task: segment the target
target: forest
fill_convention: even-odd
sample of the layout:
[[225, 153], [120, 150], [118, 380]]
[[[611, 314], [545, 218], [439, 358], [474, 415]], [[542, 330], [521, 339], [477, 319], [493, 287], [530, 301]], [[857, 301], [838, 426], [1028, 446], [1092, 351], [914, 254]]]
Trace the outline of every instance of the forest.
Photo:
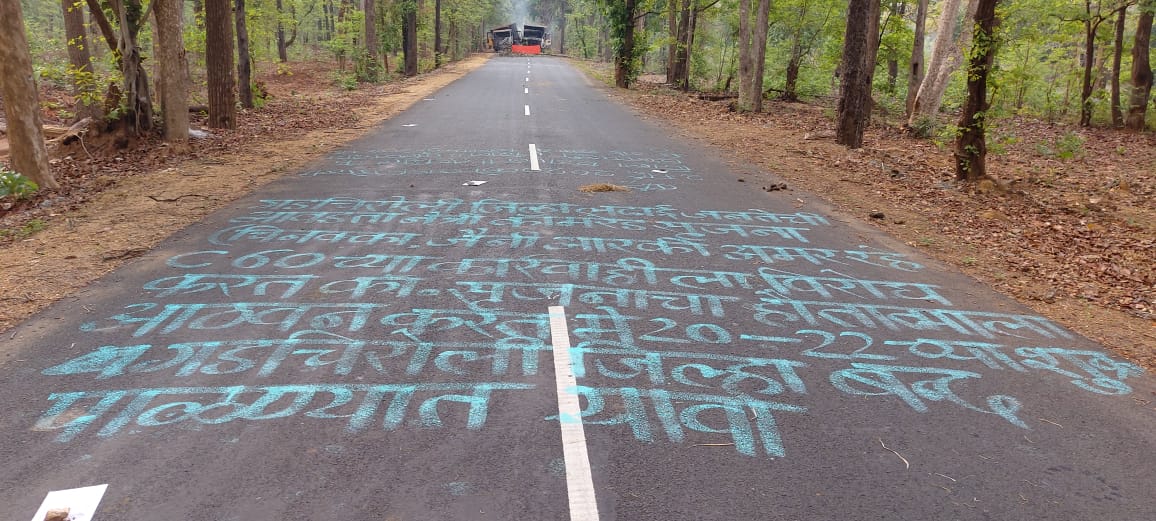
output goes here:
[[[750, 154], [747, 159], [791, 177], [791, 185], [828, 194], [839, 204], [888, 231], [1070, 324], [1084, 322], [1083, 332], [1152, 367], [1156, 314], [1156, 148], [1151, 67], [1154, 0], [176, 0], [0, 0], [0, 94], [6, 111], [0, 125], [0, 240], [13, 245], [30, 239], [56, 217], [130, 175], [171, 169], [180, 161], [199, 161], [331, 127], [358, 128], [357, 107], [383, 92], [399, 92], [493, 51], [488, 31], [511, 24], [547, 27], [547, 54], [565, 56], [594, 76], [604, 78], [612, 94], [718, 146]], [[863, 167], [852, 176], [836, 177], [848, 165]]]
[[[325, 59], [338, 64], [333, 80], [349, 88], [399, 75], [412, 76], [485, 48], [488, 27], [535, 22], [550, 28], [554, 52], [614, 62], [616, 86], [627, 88], [643, 73], [657, 73], [679, 89], [736, 94], [736, 110], [760, 112], [763, 100], [837, 99], [837, 142], [857, 149], [872, 110], [904, 115], [904, 125], [923, 137], [954, 134], [957, 177], [974, 181], [985, 177], [986, 122], [1014, 115], [1078, 124], [1146, 130], [1151, 97], [1150, 36], [1156, 2], [1149, 0], [1002, 0], [881, 1], [771, 0], [363, 0], [83, 0], [7, 0], [3, 7], [4, 87], [14, 169], [37, 186], [56, 187], [44, 153], [38, 151], [39, 135], [27, 102], [31, 83], [17, 81], [30, 64], [37, 82], [70, 91], [70, 105], [59, 112], [73, 123], [90, 118], [92, 134], [115, 134], [120, 142], [157, 130], [178, 148], [188, 141], [188, 106], [204, 108], [209, 128], [235, 128], [236, 108], [255, 109], [267, 94], [253, 73], [256, 67], [291, 73], [290, 59]], [[944, 112], [960, 116], [944, 124]]]

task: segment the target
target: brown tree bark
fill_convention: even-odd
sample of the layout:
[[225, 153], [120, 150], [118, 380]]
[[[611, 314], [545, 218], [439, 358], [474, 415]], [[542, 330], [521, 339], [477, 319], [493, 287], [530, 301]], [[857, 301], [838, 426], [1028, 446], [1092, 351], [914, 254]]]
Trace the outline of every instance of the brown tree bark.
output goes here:
[[74, 76], [73, 81], [73, 93], [77, 99], [75, 109], [76, 114], [74, 120], [78, 121], [87, 117], [96, 121], [103, 120], [103, 113], [95, 80], [89, 44], [85, 27], [83, 0], [61, 0], [69, 59]]
[[231, 129], [236, 128], [236, 96], [235, 91], [232, 19], [230, 0], [205, 0], [206, 60], [206, 67], [208, 88], [209, 124], [210, 128], [222, 128]]
[[157, 60], [159, 68], [158, 87], [163, 122], [164, 140], [180, 148], [185, 146], [189, 137], [188, 84], [186, 62], [181, 15], [183, 5], [180, 0], [155, 0], [154, 12], [157, 29], [156, 39], [157, 45]]
[[752, 0], [740, 0], [739, 9], [739, 93], [737, 108], [740, 112], [760, 112], [762, 108], [762, 97], [763, 75], [765, 64], [766, 36], [767, 38], [770, 0], [757, 0], [757, 12], [752, 14], [750, 10]]
[[977, 0], [968, 0], [967, 7], [961, 14], [958, 9], [961, 0], [946, 0], [937, 30], [945, 38], [937, 38], [927, 70], [917, 92], [908, 121], [908, 126], [916, 126], [918, 119], [934, 116], [938, 111], [951, 76], [963, 62], [961, 49], [967, 48], [973, 35], [971, 31], [965, 29], [961, 30], [958, 39], [947, 36], [955, 33], [955, 27], [971, 27], [977, 7]]
[[1127, 128], [1141, 132], [1145, 127], [1145, 117], [1150, 98], [1153, 81], [1153, 75], [1150, 63], [1149, 47], [1151, 42], [1151, 33], [1156, 5], [1156, 0], [1147, 0], [1142, 3], [1132, 50], [1132, 60], [1131, 79], [1132, 87], [1126, 124]]
[[281, 63], [288, 62], [286, 39], [285, 35], [284, 24], [281, 18], [284, 10], [283, 4], [283, 0], [275, 0], [275, 7], [278, 18], [275, 31], [275, 37], [278, 54], [278, 58]]
[[20, 2], [15, 0], [2, 0], [0, 4], [0, 91], [8, 126], [7, 130], [11, 148], [10, 155], [11, 168], [37, 183], [41, 188], [54, 190], [60, 188], [49, 167], [39, 110], [38, 90], [34, 79], [29, 47], [25, 35], [23, 15]]
[[235, 7], [234, 14], [236, 26], [237, 46], [237, 78], [238, 98], [243, 108], [250, 109], [254, 108], [254, 103], [252, 87], [252, 62], [249, 37], [247, 27], [245, 0], [235, 0]]
[[913, 112], [918, 88], [923, 81], [925, 68], [924, 61], [924, 52], [926, 33], [926, 22], [929, 0], [919, 0], [916, 12], [912, 52], [909, 64], [909, 74], [906, 101], [906, 114], [909, 119]]
[[378, 52], [380, 43], [376, 31], [377, 25], [376, 0], [364, 0], [364, 18], [365, 40], [368, 62], [376, 66], [379, 56]]
[[618, 88], [629, 88], [632, 78], [631, 71], [635, 54], [635, 34], [636, 26], [635, 19], [638, 9], [638, 0], [622, 0], [625, 4], [624, 10], [629, 19], [623, 28], [621, 47], [615, 51], [615, 83]]
[[125, 97], [124, 104], [124, 112], [120, 119], [129, 124], [132, 133], [139, 134], [152, 128], [153, 109], [148, 84], [147, 75], [143, 66], [143, 58], [137, 39], [141, 23], [145, 20], [142, 17], [143, 10], [140, 0], [109, 0], [109, 6], [118, 18], [118, 32], [117, 51], [119, 55], [122, 75], [122, 92]]
[[986, 177], [986, 141], [985, 134], [987, 113], [989, 102], [987, 95], [987, 80], [993, 65], [997, 47], [994, 32], [997, 25], [996, 6], [1000, 0], [978, 0], [973, 29], [973, 43], [967, 68], [967, 87], [968, 95], [958, 125], [960, 132], [956, 142], [954, 154], [956, 165], [956, 176], [957, 180], [974, 181]]
[[1125, 28], [1126, 10], [1120, 10], [1117, 15], [1115, 30], [1114, 51], [1111, 79], [1111, 89], [1110, 93], [1111, 105], [1111, 114], [1113, 126], [1118, 127], [1122, 127], [1124, 123], [1124, 119], [1121, 105], [1120, 90], [1120, 78], [1123, 47]]
[[837, 118], [836, 135], [836, 142], [852, 149], [861, 148], [864, 131], [869, 121], [872, 105], [871, 90], [876, 48], [872, 43], [876, 40], [880, 13], [880, 0], [850, 0], [849, 4], [842, 59], [840, 68], [842, 72]]
[[416, 76], [418, 72], [417, 12], [417, 8], [416, 1], [412, 1], [412, 5], [408, 5], [404, 8], [403, 21], [403, 44], [404, 66], [404, 75], [408, 77]]
[[435, 68], [440, 68], [442, 61], [443, 48], [442, 48], [441, 25], [441, 0], [435, 0], [434, 19], [434, 46]]

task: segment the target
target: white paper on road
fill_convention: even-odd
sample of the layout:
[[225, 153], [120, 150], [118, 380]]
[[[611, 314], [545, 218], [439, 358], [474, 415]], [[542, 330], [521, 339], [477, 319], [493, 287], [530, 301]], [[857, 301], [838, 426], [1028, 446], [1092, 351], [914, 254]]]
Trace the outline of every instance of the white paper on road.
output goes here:
[[31, 521], [43, 521], [49, 510], [69, 508], [69, 521], [90, 521], [94, 518], [95, 512], [108, 486], [107, 484], [72, 489], [53, 491], [49, 492]]

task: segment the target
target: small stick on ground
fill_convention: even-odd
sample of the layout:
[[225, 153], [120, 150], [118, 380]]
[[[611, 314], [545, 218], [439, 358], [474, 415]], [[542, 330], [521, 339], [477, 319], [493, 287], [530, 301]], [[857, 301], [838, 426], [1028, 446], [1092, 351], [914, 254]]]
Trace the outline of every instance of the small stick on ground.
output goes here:
[[877, 440], [884, 449], [891, 452], [901, 459], [904, 462], [906, 470], [910, 468], [910, 464], [908, 460], [895, 450], [889, 448], [882, 442], [881, 438], [877, 438]]
[[1040, 418], [1039, 417], [1040, 421], [1054, 425], [1058, 427], [1063, 428], [1063, 426], [1055, 422], [1048, 420], [1044, 418]]

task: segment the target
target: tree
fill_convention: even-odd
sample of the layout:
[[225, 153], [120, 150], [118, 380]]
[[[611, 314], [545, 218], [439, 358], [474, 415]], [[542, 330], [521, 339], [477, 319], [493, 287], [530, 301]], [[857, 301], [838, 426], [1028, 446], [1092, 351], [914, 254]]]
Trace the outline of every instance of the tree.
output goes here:
[[876, 48], [873, 41], [877, 38], [880, 13], [880, 0], [850, 0], [849, 4], [841, 65], [841, 82], [837, 113], [836, 142], [853, 149], [861, 147], [864, 130], [869, 120], [872, 104], [871, 91]]
[[70, 66], [70, 73], [72, 77], [76, 101], [76, 121], [87, 117], [97, 121], [103, 119], [103, 112], [99, 99], [85, 25], [83, 3], [77, 0], [61, 0]]
[[[380, 42], [377, 35], [376, 28], [377, 17], [376, 12], [376, 0], [364, 0], [364, 12], [365, 44], [368, 64], [376, 70], [379, 57], [378, 53]], [[376, 73], [373, 75], [375, 80], [377, 76]]]
[[236, 28], [238, 61], [237, 62], [237, 76], [238, 98], [243, 108], [252, 109], [254, 105], [252, 86], [252, 59], [250, 50], [248, 30], [246, 20], [246, 9], [245, 0], [235, 0], [235, 8], [234, 13]]
[[208, 88], [209, 127], [214, 128], [236, 129], [235, 91], [232, 22], [230, 0], [205, 0], [206, 58], [206, 68]]
[[[118, 36], [111, 37], [105, 32], [106, 38], [117, 54], [122, 76], [122, 92], [125, 98], [121, 120], [128, 125], [127, 130], [134, 134], [139, 134], [152, 128], [152, 105], [146, 70], [143, 65], [143, 58], [137, 38], [143, 22], [147, 19], [140, 0], [108, 0], [108, 4], [117, 19]], [[90, 11], [94, 17], [104, 18], [103, 12], [99, 7], [93, 8], [96, 0], [89, 0]], [[109, 23], [106, 19], [102, 25], [102, 32]]]
[[905, 113], [909, 120], [914, 110], [915, 102], [919, 87], [924, 78], [924, 53], [926, 26], [926, 22], [929, 0], [918, 0], [917, 11], [916, 9], [912, 51], [909, 63], [909, 73], [907, 94], [905, 106]]
[[1146, 0], [1141, 3], [1141, 7], [1132, 49], [1132, 60], [1131, 79], [1132, 87], [1126, 124], [1127, 128], [1139, 131], [1143, 130], [1145, 126], [1145, 117], [1153, 83], [1153, 74], [1150, 64], [1149, 48], [1151, 41], [1151, 33], [1154, 15], [1156, 11], [1156, 0]]
[[158, 88], [164, 125], [163, 128], [165, 140], [179, 148], [183, 147], [187, 142], [189, 134], [188, 97], [188, 81], [186, 73], [186, 59], [182, 35], [181, 11], [183, 3], [179, 0], [154, 0], [154, 11], [157, 27], [156, 36], [157, 60], [159, 68]]
[[973, 40], [967, 67], [967, 89], [968, 95], [958, 125], [960, 131], [956, 142], [954, 154], [957, 180], [974, 181], [986, 177], [986, 147], [985, 130], [989, 101], [987, 95], [987, 82], [998, 47], [995, 32], [998, 21], [996, 9], [999, 0], [978, 0], [974, 19]]
[[1083, 0], [1083, 11], [1071, 17], [1061, 16], [1061, 20], [1082, 23], [1084, 31], [1084, 40], [1083, 73], [1080, 103], [1081, 108], [1079, 125], [1083, 127], [1090, 126], [1093, 113], [1093, 102], [1092, 97], [1095, 87], [1093, 71], [1095, 67], [1095, 51], [1098, 32], [1100, 25], [1119, 11], [1125, 9], [1130, 5], [1132, 0], [1126, 0], [1122, 3], [1117, 0], [1107, 0], [1111, 2], [1120, 2], [1115, 4], [1109, 3], [1105, 5], [1105, 0]]
[[27, 177], [44, 189], [58, 189], [59, 185], [50, 171], [42, 130], [37, 89], [34, 78], [28, 43], [25, 34], [23, 14], [19, 0], [0, 0], [0, 91], [8, 124], [8, 131], [11, 148], [11, 166], [17, 172]]
[[939, 19], [936, 39], [932, 52], [932, 57], [925, 75], [917, 91], [908, 120], [908, 126], [919, 126], [920, 120], [933, 117], [938, 111], [951, 76], [962, 64], [962, 49], [968, 46], [973, 35], [972, 31], [963, 29], [971, 26], [977, 6], [977, 0], [969, 0], [965, 11], [961, 14], [959, 8], [962, 0], [946, 0], [943, 5], [943, 11]]
[[434, 48], [435, 68], [439, 68], [442, 63], [442, 56], [444, 52], [442, 45], [442, 19], [441, 15], [442, 9], [442, 0], [435, 0], [434, 21]]
[[760, 112], [762, 107], [762, 91], [768, 28], [770, 0], [757, 0], [757, 14], [752, 15], [750, 11], [752, 0], [739, 0], [739, 77], [740, 83], [737, 110], [744, 112]]
[[[294, 43], [298, 35], [297, 23], [294, 18], [295, 12], [294, 4], [290, 2], [289, 12], [285, 14], [283, 0], [275, 0], [275, 7], [278, 15], [275, 33], [279, 61], [283, 63], [288, 62], [288, 47]], [[288, 39], [285, 35], [285, 22], [287, 17], [292, 23], [292, 31]]]
[[614, 43], [614, 53], [615, 85], [620, 88], [629, 88], [637, 76], [639, 68], [640, 49], [636, 48], [635, 36], [636, 24], [639, 13], [639, 0], [599, 0], [610, 25], [610, 33]]
[[403, 25], [402, 29], [403, 41], [404, 69], [404, 75], [408, 77], [416, 76], [418, 72], [417, 18], [418, 14], [417, 0], [404, 0], [401, 6], [403, 18]]

